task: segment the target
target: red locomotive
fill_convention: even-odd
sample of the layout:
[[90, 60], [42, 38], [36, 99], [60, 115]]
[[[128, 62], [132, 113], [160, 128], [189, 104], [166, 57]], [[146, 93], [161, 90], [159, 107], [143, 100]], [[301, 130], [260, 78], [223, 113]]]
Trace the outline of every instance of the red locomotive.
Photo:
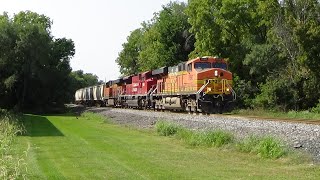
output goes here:
[[84, 104], [93, 105], [93, 104], [117, 107], [136, 108], [166, 109], [181, 110], [191, 112], [200, 112], [209, 113], [220, 112], [232, 102], [236, 99], [236, 95], [232, 87], [232, 74], [228, 69], [227, 63], [223, 58], [209, 57], [203, 57], [190, 60], [171, 67], [164, 67], [151, 71], [149, 71], [108, 82], [103, 85], [101, 85], [79, 89], [75, 95], [76, 103], [80, 103]]

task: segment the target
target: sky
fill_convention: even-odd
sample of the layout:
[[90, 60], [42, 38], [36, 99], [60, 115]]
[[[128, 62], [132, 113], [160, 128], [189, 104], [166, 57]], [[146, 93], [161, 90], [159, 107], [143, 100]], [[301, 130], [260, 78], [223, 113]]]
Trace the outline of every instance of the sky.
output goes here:
[[[120, 75], [118, 66], [115, 62], [119, 52], [122, 50], [122, 44], [126, 42], [126, 38], [130, 35], [130, 32], [140, 27], [142, 22], [149, 20], [153, 17], [153, 13], [161, 10], [163, 5], [169, 4], [170, 0], [0, 0], [0, 13], [4, 12], [8, 12], [11, 17], [19, 12], [28, 10], [42, 14], [50, 18], [54, 22], [51, 29], [53, 37], [58, 38], [66, 37], [73, 40], [75, 44], [76, 54], [71, 60], [70, 63], [73, 70], [82, 70], [86, 73], [92, 73], [97, 75], [100, 80], [110, 80], [117, 79]], [[187, 2], [187, 0], [178, 0], [181, 2]]]

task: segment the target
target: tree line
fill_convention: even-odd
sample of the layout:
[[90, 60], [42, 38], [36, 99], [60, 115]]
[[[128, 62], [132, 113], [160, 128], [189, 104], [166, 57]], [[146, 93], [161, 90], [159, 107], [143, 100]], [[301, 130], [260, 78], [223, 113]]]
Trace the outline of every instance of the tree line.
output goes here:
[[52, 21], [47, 16], [28, 11], [24, 11], [14, 15], [12, 18], [6, 13], [0, 14], [0, 108], [13, 109], [27, 111], [37, 111], [42, 112], [54, 107], [61, 107], [64, 103], [73, 101], [74, 93], [76, 89], [98, 83], [98, 77], [92, 74], [85, 74], [81, 70], [73, 72], [70, 66], [70, 59], [75, 55], [75, 47], [74, 43], [71, 39], [63, 38], [56, 38], [52, 35], [51, 30]]
[[141, 27], [132, 31], [123, 45], [123, 49], [116, 60], [123, 76], [165, 66], [170, 66], [195, 57], [209, 55], [227, 58], [234, 77], [234, 87], [238, 96], [237, 105], [242, 108], [259, 108], [283, 110], [303, 110], [313, 108], [319, 103], [320, 95], [320, 70], [320, 2], [316, 0], [244, 0], [240, 1], [232, 0], [189, 0], [188, 3], [172, 2], [163, 6], [161, 11], [157, 12], [151, 20], [142, 22]]

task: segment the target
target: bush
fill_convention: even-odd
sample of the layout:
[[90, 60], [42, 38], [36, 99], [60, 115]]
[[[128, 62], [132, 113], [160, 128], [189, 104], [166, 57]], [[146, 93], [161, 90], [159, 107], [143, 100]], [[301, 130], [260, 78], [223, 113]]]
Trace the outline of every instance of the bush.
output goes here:
[[156, 124], [156, 129], [158, 134], [162, 136], [171, 136], [177, 133], [178, 129], [182, 128], [181, 127], [175, 124], [163, 121], [158, 121]]
[[311, 112], [316, 113], [320, 113], [320, 99], [319, 99], [318, 103], [319, 102], [316, 106], [317, 107], [313, 107], [311, 110]]

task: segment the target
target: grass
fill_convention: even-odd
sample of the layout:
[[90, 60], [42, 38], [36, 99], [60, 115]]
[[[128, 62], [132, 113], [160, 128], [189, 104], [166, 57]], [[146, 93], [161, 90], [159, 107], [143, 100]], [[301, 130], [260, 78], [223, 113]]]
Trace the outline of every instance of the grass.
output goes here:
[[234, 136], [227, 132], [221, 130], [207, 131], [193, 131], [182, 127], [175, 124], [171, 122], [162, 121], [158, 121], [156, 125], [156, 129], [158, 134], [162, 136], [171, 136], [175, 135], [176, 138], [181, 140], [192, 146], [220, 147], [225, 146], [223, 145], [230, 144], [236, 147], [240, 152], [253, 153], [257, 154], [264, 158], [276, 159], [281, 157], [287, 154], [287, 148], [278, 140], [273, 137], [261, 137], [251, 136], [245, 139], [238, 142], [234, 141]]
[[268, 158], [275, 159], [279, 158], [287, 154], [288, 152], [287, 148], [278, 140], [273, 137], [261, 137], [251, 136], [247, 138], [236, 144], [238, 150], [242, 152], [253, 153], [257, 154], [264, 158]]
[[162, 136], [170, 136], [176, 134], [180, 128], [180, 127], [175, 124], [166, 122], [164, 121], [158, 121], [156, 124], [156, 129], [158, 134]]
[[260, 158], [251, 154], [217, 148], [195, 147], [187, 146], [181, 140], [173, 138], [165, 138], [153, 132], [147, 131], [135, 130], [106, 122], [104, 119], [93, 114], [85, 114], [84, 116], [76, 117], [71, 115], [51, 116], [24, 115], [24, 121], [27, 131], [27, 135], [19, 137], [16, 146], [17, 152], [23, 153], [22, 149], [29, 145], [31, 146], [26, 161], [28, 164], [28, 170], [27, 174], [29, 179], [320, 179], [320, 167], [315, 165], [292, 163], [286, 159], [270, 160]]
[[183, 128], [181, 128], [177, 133], [177, 138], [182, 140], [188, 144], [188, 145], [195, 146], [217, 147], [220, 147], [231, 142], [233, 138], [233, 136], [229, 133], [228, 133], [221, 131], [209, 131], [197, 132]]
[[20, 156], [14, 154], [13, 145], [18, 133], [21, 133], [23, 129], [19, 124], [18, 116], [16, 116], [12, 114], [0, 109], [0, 179], [13, 179], [24, 178], [25, 176], [25, 170], [24, 155]]
[[203, 146], [210, 147], [214, 146], [216, 147], [220, 147], [232, 141], [233, 137], [231, 134], [220, 130], [216, 131], [208, 131], [198, 132], [187, 129], [173, 123], [164, 121], [158, 121], [156, 124], [156, 130], [159, 135], [164, 136], [169, 136], [176, 135], [177, 138], [182, 140], [186, 142], [188, 144], [192, 146]]
[[280, 119], [278, 118], [286, 119], [290, 119], [295, 120], [293, 119], [306, 120], [313, 120], [320, 121], [320, 113], [308, 111], [291, 111], [287, 112], [275, 111], [271, 111], [260, 109], [242, 109], [240, 110], [234, 110], [231, 114], [243, 116], [250, 116], [266, 118], [271, 118]]

